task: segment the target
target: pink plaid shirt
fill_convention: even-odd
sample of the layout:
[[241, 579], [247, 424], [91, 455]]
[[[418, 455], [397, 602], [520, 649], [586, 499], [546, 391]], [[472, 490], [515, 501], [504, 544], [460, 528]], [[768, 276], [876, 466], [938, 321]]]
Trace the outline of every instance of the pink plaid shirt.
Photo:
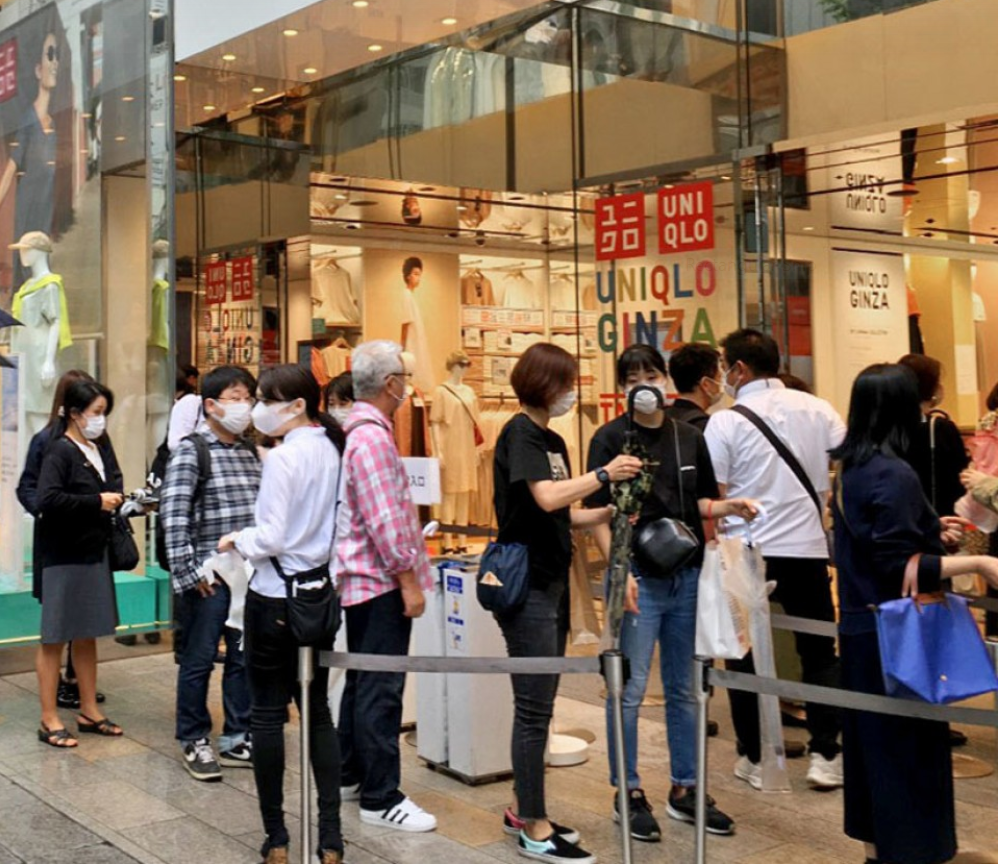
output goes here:
[[342, 606], [350, 606], [365, 602], [398, 588], [395, 575], [413, 569], [422, 588], [431, 589], [433, 582], [426, 547], [409, 490], [408, 478], [396, 446], [390, 420], [371, 403], [357, 401], [345, 425], [349, 433], [344, 457], [345, 489], [339, 517], [336, 547], [336, 568]]

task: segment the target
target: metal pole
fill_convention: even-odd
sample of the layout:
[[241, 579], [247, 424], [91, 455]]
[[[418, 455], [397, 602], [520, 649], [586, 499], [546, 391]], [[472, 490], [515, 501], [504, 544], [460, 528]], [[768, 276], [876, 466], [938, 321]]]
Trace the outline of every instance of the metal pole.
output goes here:
[[712, 660], [697, 655], [693, 660], [697, 707], [697, 726], [696, 733], [697, 751], [695, 813], [695, 864], [702, 865], [706, 862], [707, 776], [707, 736], [709, 689], [707, 683], [707, 673]]
[[298, 677], [300, 688], [300, 701], [299, 705], [300, 725], [301, 821], [301, 844], [300, 861], [308, 864], [311, 860], [311, 819], [310, 710], [310, 686], [313, 679], [313, 648], [308, 646], [299, 646], [299, 666]]
[[603, 653], [603, 668], [607, 689], [612, 702], [612, 727], [617, 779], [618, 811], [622, 842], [622, 864], [629, 865], [632, 861], [629, 810], [629, 798], [623, 712], [623, 693], [625, 682], [623, 654], [618, 650], [609, 650]]

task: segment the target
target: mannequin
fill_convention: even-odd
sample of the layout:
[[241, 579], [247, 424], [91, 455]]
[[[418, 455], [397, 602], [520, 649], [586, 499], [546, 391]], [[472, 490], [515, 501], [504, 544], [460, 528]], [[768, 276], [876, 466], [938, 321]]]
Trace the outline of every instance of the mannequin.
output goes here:
[[174, 383], [169, 356], [170, 342], [170, 284], [169, 280], [170, 246], [168, 241], [161, 239], [152, 243], [152, 286], [151, 290], [149, 332], [147, 347], [146, 388], [147, 397], [146, 426], [146, 455], [150, 460], [166, 434], [170, 411], [173, 403]]
[[14, 296], [12, 314], [25, 326], [12, 329], [11, 350], [19, 354], [24, 373], [21, 379], [24, 391], [21, 397], [28, 434], [25, 441], [47, 425], [59, 371], [57, 367], [58, 353], [72, 344], [65, 291], [61, 276], [51, 272], [49, 258], [52, 252], [52, 242], [44, 232], [32, 231], [23, 235], [18, 242], [8, 247], [19, 251], [22, 267], [31, 274]]
[[[468, 526], [471, 498], [477, 487], [477, 468], [481, 439], [479, 413], [476, 394], [463, 380], [471, 364], [469, 357], [461, 350], [450, 354], [446, 360], [447, 380], [435, 389], [431, 410], [431, 429], [435, 451], [441, 463], [442, 481], [442, 501], [440, 517], [445, 524]], [[446, 533], [443, 537], [444, 552], [467, 552], [466, 535]]]
[[421, 311], [416, 299], [415, 294], [421, 283], [424, 265], [419, 257], [411, 256], [404, 261], [402, 268], [404, 287], [401, 298], [402, 306], [402, 325], [400, 341], [405, 351], [410, 353], [415, 359], [415, 366], [413, 370], [413, 382], [416, 387], [426, 393], [433, 388], [435, 379], [430, 360], [430, 349]]

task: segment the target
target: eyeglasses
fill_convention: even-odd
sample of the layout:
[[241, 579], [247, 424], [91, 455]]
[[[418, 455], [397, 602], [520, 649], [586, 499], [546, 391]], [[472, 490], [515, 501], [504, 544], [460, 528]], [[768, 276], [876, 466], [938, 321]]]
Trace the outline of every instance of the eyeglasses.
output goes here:
[[256, 405], [257, 400], [252, 397], [241, 398], [231, 397], [219, 397], [214, 401], [225, 403], [229, 402], [236, 403], [247, 404], [252, 407]]
[[60, 60], [60, 53], [58, 47], [54, 45], [50, 45], [46, 50], [45, 55], [46, 59], [51, 63]]
[[395, 376], [405, 378], [411, 378], [414, 373], [403, 371], [402, 371], [388, 373], [386, 378]]

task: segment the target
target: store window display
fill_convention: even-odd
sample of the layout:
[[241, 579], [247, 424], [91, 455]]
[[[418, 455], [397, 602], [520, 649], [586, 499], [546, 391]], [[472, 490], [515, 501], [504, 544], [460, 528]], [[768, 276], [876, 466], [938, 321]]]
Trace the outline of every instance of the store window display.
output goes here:
[[152, 278], [146, 376], [147, 424], [147, 454], [153, 454], [167, 432], [174, 390], [171, 374], [170, 349], [170, 283], [169, 279], [170, 257], [170, 243], [160, 238], [152, 244]]
[[58, 375], [57, 365], [59, 352], [73, 344], [65, 291], [61, 276], [50, 271], [52, 243], [47, 234], [39, 231], [25, 233], [11, 248], [18, 251], [22, 266], [30, 275], [14, 296], [12, 314], [25, 326], [12, 329], [11, 346], [13, 352], [19, 354], [24, 368], [22, 379], [24, 388], [23, 408], [29, 432], [33, 436], [47, 424]]
[[[463, 381], [472, 363], [464, 351], [456, 351], [448, 356], [446, 363], [449, 378], [434, 390], [430, 418], [434, 449], [441, 463], [442, 504], [440, 514], [444, 525], [469, 525], [471, 499], [477, 488], [479, 451], [484, 439], [480, 424], [478, 401], [474, 390]], [[443, 537], [443, 553], [467, 552], [466, 535], [446, 533]]]
[[331, 255], [312, 260], [311, 273], [313, 318], [323, 320], [327, 326], [348, 325], [358, 325], [361, 320], [361, 312], [350, 273], [338, 263], [338, 256]]

